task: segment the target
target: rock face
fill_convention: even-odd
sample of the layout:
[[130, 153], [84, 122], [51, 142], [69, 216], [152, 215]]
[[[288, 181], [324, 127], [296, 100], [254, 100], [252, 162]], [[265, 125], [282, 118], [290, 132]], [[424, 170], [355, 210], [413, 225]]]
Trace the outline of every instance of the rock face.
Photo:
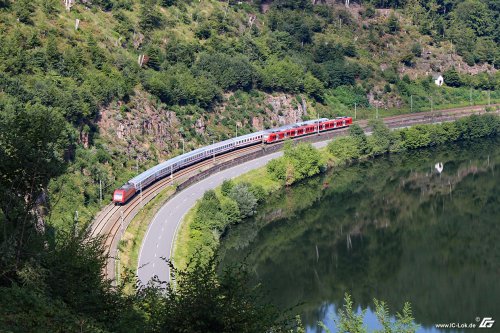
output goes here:
[[306, 110], [305, 105], [302, 100], [298, 101], [294, 96], [284, 94], [276, 96], [271, 96], [267, 97], [266, 102], [267, 105], [266, 112], [273, 124], [280, 125], [298, 122], [302, 121], [307, 114]]
[[178, 147], [181, 140], [181, 136], [178, 130], [180, 124], [174, 112], [156, 106], [147, 94], [140, 92], [136, 92], [129, 104], [133, 106], [129, 108], [122, 103], [118, 103], [101, 110], [101, 116], [99, 120], [98, 125], [101, 131], [101, 136], [105, 138], [113, 148], [115, 148], [126, 151], [133, 158], [148, 159], [155, 155], [162, 159], [166, 158], [172, 151]]

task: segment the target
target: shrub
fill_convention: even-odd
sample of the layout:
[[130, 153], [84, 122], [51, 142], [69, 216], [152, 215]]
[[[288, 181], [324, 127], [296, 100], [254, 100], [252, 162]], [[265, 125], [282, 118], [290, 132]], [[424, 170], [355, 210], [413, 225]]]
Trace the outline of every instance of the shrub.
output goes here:
[[328, 145], [328, 150], [335, 158], [339, 160], [339, 163], [348, 162], [355, 159], [359, 158], [359, 153], [356, 140], [353, 137], [348, 136], [342, 137], [330, 142]]
[[222, 184], [221, 187], [221, 192], [224, 196], [228, 196], [230, 192], [234, 186], [234, 182], [233, 181], [229, 179], [225, 179]]
[[251, 189], [251, 185], [246, 183], [239, 183], [232, 188], [229, 194], [229, 197], [234, 200], [237, 204], [241, 217], [246, 217], [251, 216], [255, 214], [258, 201], [254, 194], [252, 193]]
[[269, 162], [267, 166], [267, 171], [276, 179], [283, 181], [286, 185], [290, 185], [296, 182], [320, 173], [324, 163], [318, 150], [316, 149], [310, 144], [301, 143], [295, 146], [290, 141], [285, 143], [284, 150], [284, 156]]

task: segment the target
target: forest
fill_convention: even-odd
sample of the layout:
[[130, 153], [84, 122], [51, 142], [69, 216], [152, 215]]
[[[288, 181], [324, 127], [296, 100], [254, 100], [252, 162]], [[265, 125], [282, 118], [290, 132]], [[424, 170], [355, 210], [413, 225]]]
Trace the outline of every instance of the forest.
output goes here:
[[[291, 108], [303, 108], [303, 117], [353, 115], [353, 108], [358, 107], [358, 116], [370, 118], [379, 107], [383, 115], [457, 105], [493, 102], [499, 100], [499, 6], [496, 1], [365, 1], [362, 6], [352, 0], [347, 9], [342, 1], [336, 3], [284, 0], [270, 2], [250, 1], [241, 2], [128, 0], [77, 2], [67, 11], [57, 0], [17, 1], [3, 0], [0, 4], [0, 107], [3, 123], [7, 124], [14, 111], [20, 117], [29, 117], [28, 109], [49, 113], [64, 131], [60, 138], [66, 141], [63, 159], [68, 162], [66, 170], [51, 178], [44, 204], [50, 212], [48, 219], [54, 225], [68, 228], [77, 212], [81, 220], [88, 222], [108, 199], [112, 191], [138, 172], [180, 152], [181, 141], [186, 141], [188, 150], [209, 142], [230, 137], [238, 126], [242, 134], [278, 125], [278, 121], [285, 121], [282, 108], [274, 111], [273, 98], [285, 95]], [[154, 141], [154, 134], [144, 137], [148, 116], [137, 99], [144, 96], [155, 117], [174, 117], [177, 123], [171, 123], [169, 141]], [[434, 85], [429, 72], [442, 71], [447, 86], [438, 89]], [[101, 120], [108, 112], [115, 123], [106, 125]], [[118, 126], [132, 133], [135, 127], [136, 134], [118, 135]], [[99, 194], [99, 183], [103, 188], [103, 199]]]
[[[245, 288], [244, 274], [229, 274], [225, 279], [214, 276], [213, 263], [193, 264], [193, 270], [208, 278], [202, 281], [187, 273], [185, 288], [168, 289], [169, 298], [162, 298], [164, 289], [139, 287], [134, 295], [128, 295], [103, 277], [102, 270], [106, 257], [100, 240], [88, 240], [85, 231], [94, 214], [109, 201], [111, 192], [140, 171], [178, 153], [181, 137], [191, 149], [217, 138], [228, 138], [239, 125], [241, 134], [256, 130], [251, 119], [260, 118], [263, 128], [277, 125], [268, 101], [273, 95], [290, 95], [292, 105], [303, 104], [315, 112], [305, 116], [348, 114], [356, 104], [370, 116], [375, 106], [399, 113], [408, 111], [411, 98], [415, 112], [427, 108], [427, 96], [433, 94], [435, 106], [486, 102], [486, 98], [500, 98], [500, 46], [500, 4], [496, 1], [367, 1], [361, 6], [352, 0], [348, 9], [342, 1], [336, 3], [302, 0], [250, 1], [111, 0], [77, 1], [67, 10], [59, 0], [0, 0], [0, 290], [0, 330], [9, 332], [128, 331], [182, 331], [168, 318], [212, 318], [196, 331], [242, 331], [245, 323], [254, 322], [257, 326], [247, 331], [284, 327], [282, 314], [255, 301], [258, 297]], [[145, 111], [137, 106], [137, 96], [144, 96], [159, 114], [174, 113], [178, 121], [176, 140], [166, 142], [164, 150], [130, 136], [120, 139], [115, 134], [116, 129], [102, 126], [101, 118], [111, 109], [117, 112], [112, 116], [119, 121]], [[435, 70], [443, 73], [447, 85], [439, 90], [432, 84], [432, 77], [419, 68], [420, 64], [440, 57], [448, 45], [458, 65], [442, 69], [436, 59]], [[260, 191], [240, 185], [227, 192], [229, 197], [247, 200], [248, 205], [255, 207]], [[198, 312], [184, 312], [192, 302], [202, 304]], [[237, 324], [231, 320], [245, 307], [249, 309]], [[197, 120], [205, 119], [205, 131], [197, 131]], [[234, 221], [253, 213], [240, 210]], [[412, 132], [407, 130], [403, 140], [410, 145]], [[219, 317], [213, 309], [228, 309]], [[102, 199], [98, 186], [104, 184]], [[209, 299], [218, 304], [200, 302]]]

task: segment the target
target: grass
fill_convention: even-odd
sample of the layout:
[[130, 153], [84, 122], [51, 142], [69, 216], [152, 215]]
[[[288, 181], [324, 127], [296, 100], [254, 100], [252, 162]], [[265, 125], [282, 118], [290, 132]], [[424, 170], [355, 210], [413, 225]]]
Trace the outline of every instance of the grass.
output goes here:
[[[119, 244], [120, 258], [120, 272], [131, 272], [135, 275], [137, 268], [139, 253], [143, 239], [150, 223], [160, 208], [165, 204], [175, 192], [174, 186], [169, 186], [159, 193], [155, 198], [145, 205], [133, 219], [127, 228]], [[128, 292], [132, 291], [133, 285], [131, 284], [126, 286], [126, 291]]]
[[177, 233], [175, 236], [172, 257], [173, 261], [177, 268], [185, 268], [187, 264], [188, 256], [190, 252], [189, 248], [191, 239], [190, 234], [190, 227], [195, 217], [197, 209], [199, 204], [197, 202], [188, 212], [184, 217], [184, 219], [182, 220]]

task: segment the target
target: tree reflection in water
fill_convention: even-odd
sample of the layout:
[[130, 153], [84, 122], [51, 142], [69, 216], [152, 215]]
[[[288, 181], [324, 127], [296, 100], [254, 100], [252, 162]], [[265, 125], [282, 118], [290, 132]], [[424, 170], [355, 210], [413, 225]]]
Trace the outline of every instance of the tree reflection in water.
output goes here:
[[[256, 217], [235, 227], [226, 235], [219, 253], [224, 264], [246, 260], [255, 275], [255, 282], [261, 282], [273, 302], [284, 309], [298, 305], [305, 324], [316, 327], [316, 322], [328, 318], [327, 309], [340, 308], [345, 291], [353, 295], [355, 306], [373, 307], [372, 298], [388, 301], [391, 312], [401, 309], [405, 301], [411, 302], [417, 322], [425, 327], [431, 327], [436, 323], [459, 322], [474, 322], [476, 317], [489, 316], [500, 319], [500, 241], [500, 172], [494, 168], [500, 163], [500, 138], [388, 156], [350, 166], [307, 181], [273, 196]], [[443, 162], [444, 169], [440, 175], [434, 167], [437, 162]]]

